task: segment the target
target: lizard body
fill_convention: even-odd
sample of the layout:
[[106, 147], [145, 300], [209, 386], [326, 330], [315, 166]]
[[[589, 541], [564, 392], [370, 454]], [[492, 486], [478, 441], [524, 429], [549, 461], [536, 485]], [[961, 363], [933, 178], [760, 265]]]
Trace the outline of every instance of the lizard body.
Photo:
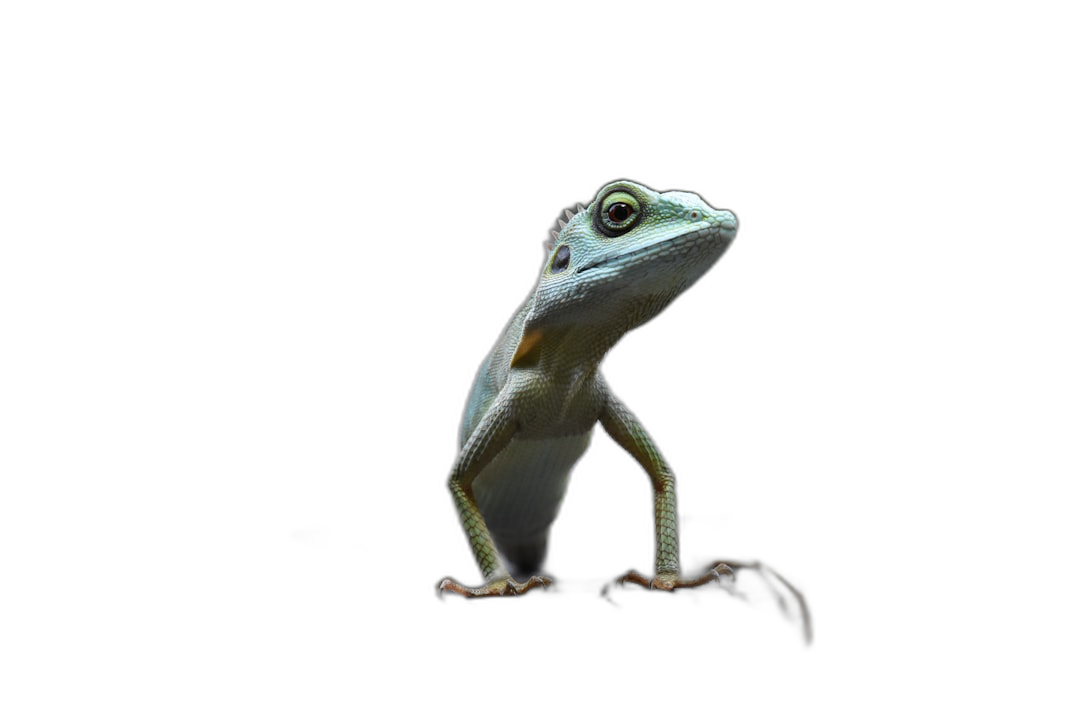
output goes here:
[[[546, 245], [547, 257], [534, 292], [519, 309], [480, 368], [466, 407], [460, 434], [460, 449], [448, 485], [484, 579], [484, 586], [468, 588], [447, 577], [438, 588], [469, 596], [504, 595], [550, 584], [550, 579], [538, 575], [545, 555], [549, 529], [556, 516], [573, 466], [586, 450], [597, 422], [645, 468], [654, 488], [656, 548], [655, 577], [649, 580], [632, 571], [621, 579], [664, 590], [703, 584], [733, 570], [722, 563], [703, 576], [687, 579], [680, 575], [674, 476], [640, 421], [612, 393], [598, 368], [605, 354], [629, 331], [656, 316], [715, 263], [734, 239], [738, 225], [733, 212], [711, 208], [696, 194], [677, 191], [661, 193], [631, 181], [617, 181], [602, 187], [589, 207], [566, 212], [568, 220]], [[527, 579], [519, 583], [510, 572]]]

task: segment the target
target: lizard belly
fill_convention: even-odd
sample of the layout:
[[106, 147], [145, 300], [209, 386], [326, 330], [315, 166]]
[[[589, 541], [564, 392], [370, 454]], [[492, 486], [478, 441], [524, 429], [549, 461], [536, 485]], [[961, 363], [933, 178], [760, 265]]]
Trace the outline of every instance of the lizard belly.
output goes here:
[[478, 506], [489, 528], [495, 536], [501, 539], [525, 539], [545, 531], [554, 520], [566, 490], [571, 469], [588, 448], [592, 429], [584, 433], [551, 439], [514, 439], [480, 473], [473, 483], [473, 491]]

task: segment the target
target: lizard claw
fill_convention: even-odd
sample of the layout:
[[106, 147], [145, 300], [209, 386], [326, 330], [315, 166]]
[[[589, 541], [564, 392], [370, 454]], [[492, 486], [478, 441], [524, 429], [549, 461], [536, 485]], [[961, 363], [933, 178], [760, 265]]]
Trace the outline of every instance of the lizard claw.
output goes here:
[[553, 584], [552, 579], [544, 576], [533, 576], [521, 584], [510, 577], [505, 577], [493, 580], [480, 587], [467, 587], [448, 577], [442, 580], [436, 588], [438, 595], [442, 596], [445, 591], [457, 593], [468, 598], [516, 595], [521, 595], [534, 588], [539, 587], [546, 588]]
[[671, 591], [680, 588], [687, 588], [700, 586], [713, 581], [721, 582], [725, 576], [734, 578], [734, 570], [726, 563], [718, 562], [705, 574], [696, 578], [684, 578], [680, 574], [672, 572], [660, 572], [651, 580], [633, 569], [617, 579], [616, 583], [623, 585], [628, 582], [636, 584], [649, 589]]
[[621, 586], [626, 584], [628, 582], [633, 583], [647, 587], [651, 587], [651, 580], [634, 570], [630, 570], [625, 574], [616, 579], [616, 583]]

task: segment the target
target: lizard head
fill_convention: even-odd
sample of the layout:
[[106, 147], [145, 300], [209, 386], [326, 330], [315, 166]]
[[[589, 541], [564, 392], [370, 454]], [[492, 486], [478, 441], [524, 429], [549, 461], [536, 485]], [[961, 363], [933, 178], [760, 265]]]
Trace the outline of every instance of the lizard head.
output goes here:
[[604, 185], [587, 208], [580, 207], [546, 245], [548, 254], [538, 283], [528, 323], [539, 326], [570, 321], [580, 326], [618, 327], [623, 333], [649, 320], [700, 277], [719, 259], [736, 235], [737, 220], [731, 211], [714, 209], [694, 193], [675, 191], [660, 193], [635, 182], [621, 180]]

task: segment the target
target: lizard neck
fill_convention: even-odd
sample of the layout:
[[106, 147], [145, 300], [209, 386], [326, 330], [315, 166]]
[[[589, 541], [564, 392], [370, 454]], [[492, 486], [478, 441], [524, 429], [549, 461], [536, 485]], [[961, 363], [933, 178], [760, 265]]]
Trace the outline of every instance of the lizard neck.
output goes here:
[[578, 377], [585, 373], [594, 373], [607, 353], [626, 333], [651, 319], [670, 303], [682, 288], [676, 286], [659, 293], [642, 296], [626, 302], [615, 308], [605, 308], [602, 314], [586, 308], [572, 315], [568, 313], [530, 327], [527, 321], [522, 331], [513, 365], [519, 367], [531, 367], [553, 376], [568, 374]]
[[522, 403], [517, 417], [521, 438], [546, 438], [586, 433], [597, 422], [604, 402], [603, 385], [599, 369], [602, 359], [623, 333], [613, 329], [576, 326], [548, 327], [529, 352], [515, 367], [516, 377], [515, 386], [520, 389], [517, 398]]
[[591, 326], [574, 325], [549, 328], [538, 331], [540, 337], [534, 340], [535, 346], [519, 365], [531, 368], [551, 378], [569, 378], [580, 379], [594, 374], [607, 353], [629, 328], [606, 325], [597, 327]]

